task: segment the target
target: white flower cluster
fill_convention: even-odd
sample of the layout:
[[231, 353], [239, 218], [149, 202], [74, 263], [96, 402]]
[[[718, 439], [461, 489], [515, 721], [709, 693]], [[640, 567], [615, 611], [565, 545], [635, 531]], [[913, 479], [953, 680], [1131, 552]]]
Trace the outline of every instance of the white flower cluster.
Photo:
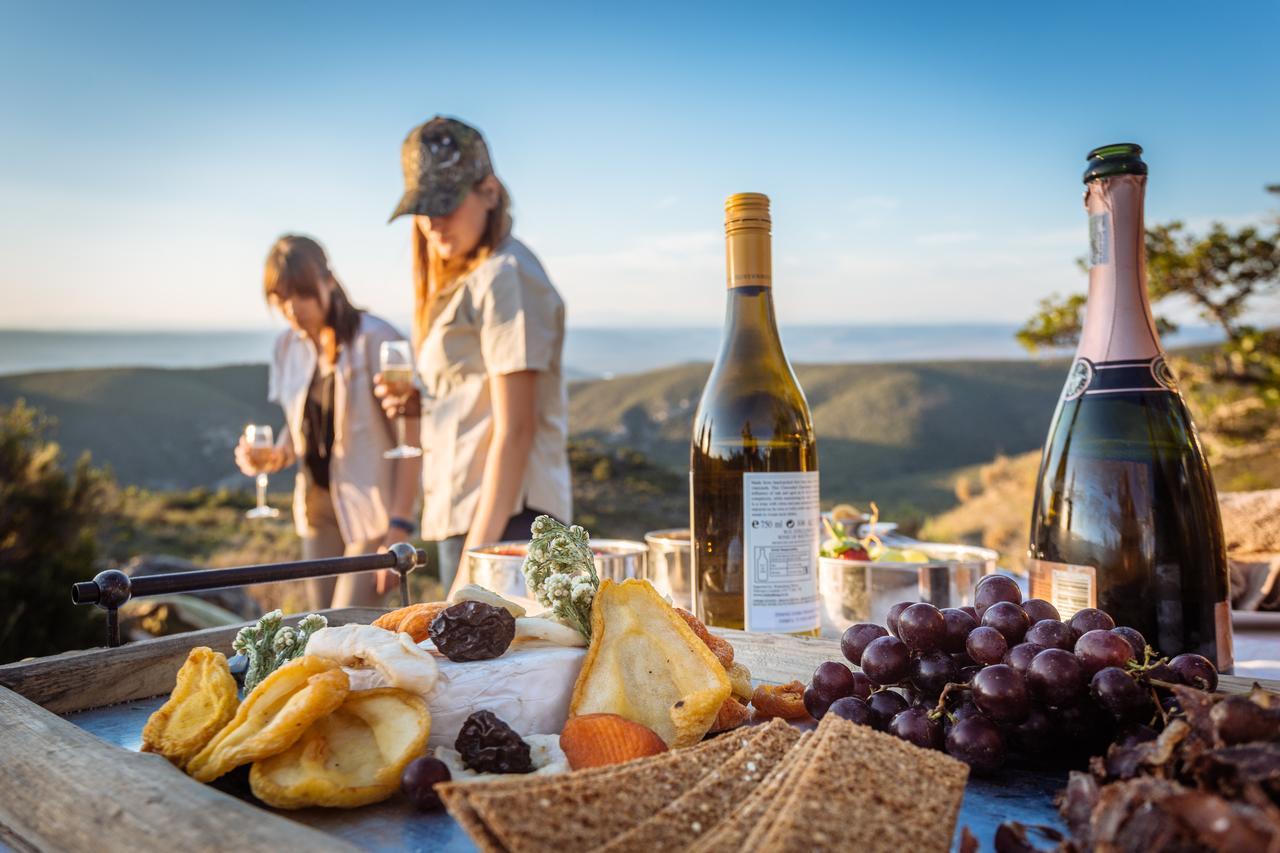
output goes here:
[[523, 569], [528, 586], [539, 603], [549, 608], [561, 619], [579, 630], [586, 638], [590, 639], [590, 612], [599, 583], [587, 531], [578, 525], [566, 527], [548, 516], [539, 516], [532, 525], [532, 538]]

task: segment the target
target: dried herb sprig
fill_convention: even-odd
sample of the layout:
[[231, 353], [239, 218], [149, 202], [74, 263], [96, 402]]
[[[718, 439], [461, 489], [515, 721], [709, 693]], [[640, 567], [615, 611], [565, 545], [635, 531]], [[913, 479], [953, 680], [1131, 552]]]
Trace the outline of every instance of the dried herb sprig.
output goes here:
[[546, 515], [537, 517], [531, 528], [532, 537], [523, 570], [529, 588], [538, 602], [551, 609], [558, 618], [576, 629], [589, 641], [591, 637], [591, 609], [600, 582], [596, 570], [588, 532], [579, 525], [566, 526]]
[[277, 609], [266, 614], [253, 626], [246, 626], [239, 631], [232, 644], [233, 651], [246, 655], [248, 662], [244, 682], [244, 690], [249, 693], [267, 676], [285, 663], [302, 655], [310, 635], [327, 626], [327, 618], [316, 613], [303, 617], [296, 628], [283, 625], [283, 612]]

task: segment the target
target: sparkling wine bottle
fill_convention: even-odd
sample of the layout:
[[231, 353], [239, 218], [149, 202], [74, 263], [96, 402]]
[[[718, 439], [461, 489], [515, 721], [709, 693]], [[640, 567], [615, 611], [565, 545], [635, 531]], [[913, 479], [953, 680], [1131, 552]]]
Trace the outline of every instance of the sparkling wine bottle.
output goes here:
[[699, 616], [710, 625], [758, 631], [814, 634], [819, 626], [817, 575], [820, 516], [817, 447], [809, 406], [784, 353], [773, 312], [769, 201], [765, 195], [744, 192], [726, 200], [728, 304], [722, 345], [695, 414], [690, 470], [693, 586]]
[[1044, 447], [1035, 496], [1029, 547], [1031, 595], [1052, 601], [1066, 619], [1082, 607], [1101, 607], [1119, 624], [1134, 627], [1163, 655], [1197, 652], [1227, 671], [1232, 665], [1227, 559], [1215, 487], [1194, 426], [1160, 345], [1147, 296], [1143, 204], [1147, 170], [1138, 145], [1119, 144], [1090, 151], [1085, 178], [1090, 240], [1089, 294], [1080, 342]]

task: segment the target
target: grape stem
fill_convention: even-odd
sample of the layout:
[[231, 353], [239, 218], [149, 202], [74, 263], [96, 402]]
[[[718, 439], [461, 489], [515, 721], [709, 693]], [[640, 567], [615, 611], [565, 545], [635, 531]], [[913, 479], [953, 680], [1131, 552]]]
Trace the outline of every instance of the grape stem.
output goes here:
[[954, 722], [954, 716], [949, 711], [946, 706], [946, 701], [948, 697], [953, 690], [966, 690], [971, 689], [969, 684], [965, 683], [949, 682], [944, 688], [939, 697], [938, 703], [934, 709], [929, 715], [930, 719], [936, 721], [945, 715], [950, 721]]
[[1172, 688], [1186, 685], [1182, 685], [1157, 679], [1148, 679], [1148, 683], [1154, 687], [1159, 687], [1172, 690]]

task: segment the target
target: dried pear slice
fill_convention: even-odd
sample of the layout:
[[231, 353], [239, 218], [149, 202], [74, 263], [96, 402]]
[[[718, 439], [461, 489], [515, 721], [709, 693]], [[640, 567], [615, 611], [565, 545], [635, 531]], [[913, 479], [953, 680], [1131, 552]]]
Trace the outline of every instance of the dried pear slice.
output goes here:
[[745, 703], [750, 701], [754, 691], [752, 684], [750, 671], [742, 662], [735, 661], [727, 671], [727, 675], [732, 685], [732, 695]]
[[422, 752], [430, 732], [430, 716], [426, 703], [417, 695], [394, 687], [352, 692], [337, 710], [313, 723], [292, 747], [271, 757], [255, 762], [250, 772], [250, 784], [254, 795], [275, 808], [294, 809], [315, 806], [351, 808], [386, 800], [397, 790], [404, 767]]
[[142, 751], [161, 754], [180, 769], [211, 740], [234, 716], [239, 702], [237, 685], [230, 672], [226, 656], [207, 647], [194, 647], [177, 674], [175, 686], [168, 700], [150, 716], [142, 731]]
[[619, 584], [604, 579], [596, 595], [592, 611], [592, 640], [571, 700], [570, 716], [591, 713], [614, 713], [653, 729], [672, 749], [698, 742], [712, 726], [724, 701], [731, 694], [731, 682], [719, 660], [668, 603], [646, 581], [629, 580]]
[[233, 718], [187, 765], [187, 772], [198, 781], [209, 782], [237, 767], [281, 752], [293, 745], [311, 723], [331, 712], [341, 704], [348, 694], [349, 685], [348, 676], [336, 663], [313, 656], [303, 656], [285, 664], [266, 677], [246, 698]]

